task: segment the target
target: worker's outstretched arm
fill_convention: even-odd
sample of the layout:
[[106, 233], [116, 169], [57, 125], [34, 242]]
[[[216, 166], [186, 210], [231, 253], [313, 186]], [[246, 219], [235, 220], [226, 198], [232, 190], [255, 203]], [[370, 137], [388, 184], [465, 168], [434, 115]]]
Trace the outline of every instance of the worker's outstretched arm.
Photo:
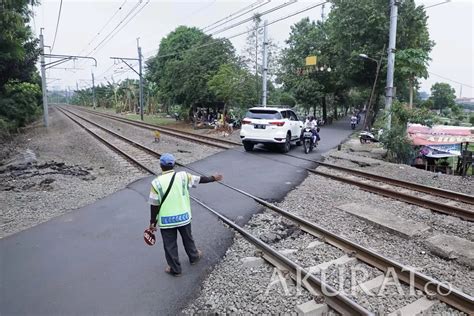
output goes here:
[[201, 176], [199, 181], [200, 185], [202, 183], [207, 183], [217, 181], [221, 181], [223, 178], [224, 177], [220, 174], [215, 174], [217, 175], [209, 176]]

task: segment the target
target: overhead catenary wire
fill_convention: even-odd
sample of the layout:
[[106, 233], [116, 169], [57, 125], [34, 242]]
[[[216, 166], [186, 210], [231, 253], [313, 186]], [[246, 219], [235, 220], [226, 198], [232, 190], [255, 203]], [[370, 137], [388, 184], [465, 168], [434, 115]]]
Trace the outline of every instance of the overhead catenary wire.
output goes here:
[[128, 0], [124, 0], [116, 10], [114, 13], [102, 27], [96, 34], [89, 42], [87, 45], [87, 47], [83, 48], [79, 54], [79, 55], [83, 52], [93, 43], [96, 38], [100, 36], [102, 32], [110, 23], [114, 18], [122, 9]]
[[466, 87], [473, 88], [474, 88], [472, 85], [467, 84], [454, 80], [438, 74], [428, 71], [429, 74], [433, 75], [446, 80], [459, 84]]
[[55, 33], [52, 45], [51, 46], [51, 52], [53, 51], [57, 36], [60, 20], [62, 9], [63, 0], [61, 0], [60, 3], [58, 15], [56, 26]]
[[[210, 46], [214, 45], [222, 41], [227, 40], [241, 36], [257, 30], [259, 29], [263, 29], [263, 26], [258, 26], [234, 35], [223, 38], [213, 39], [209, 43], [198, 45], [182, 51], [161, 55], [156, 55], [155, 58], [161, 58], [174, 56], [185, 52]], [[323, 1], [318, 3], [296, 11], [288, 15], [278, 18], [267, 23], [267, 26], [274, 24], [297, 15], [313, 9], [322, 5], [328, 3], [328, 1]], [[119, 75], [122, 75], [131, 71], [129, 68]], [[159, 48], [152, 51], [146, 53], [151, 53], [158, 52]]]
[[[161, 58], [173, 56], [181, 53], [213, 45], [221, 41], [227, 40], [241, 36], [257, 30], [259, 29], [263, 29], [263, 26], [257, 26], [245, 31], [227, 37], [215, 39], [211, 40], [209, 43], [198, 45], [182, 51], [161, 55], [156, 55], [155, 58]], [[267, 26], [271, 25], [292, 17], [310, 10], [322, 5], [328, 3], [328, 1], [323, 1], [321, 2], [296, 11], [291, 14], [278, 18], [267, 23]], [[158, 51], [158, 48], [153, 51]]]
[[185, 16], [184, 20], [188, 20], [187, 19], [196, 15], [206, 9], [207, 9], [213, 5], [217, 2], [217, 0], [213, 0], [210, 4], [204, 6], [192, 12], [186, 16]]
[[[279, 5], [261, 13], [255, 13], [260, 17], [266, 15], [273, 12], [277, 11], [295, 3], [296, 3], [296, 0], [291, 0]], [[231, 25], [223, 28], [212, 33], [211, 35], [215, 35], [217, 34], [236, 27], [253, 20], [255, 16], [250, 17], [238, 22]]]
[[[206, 27], [200, 29], [204, 32], [208, 32], [218, 27], [226, 24], [242, 16], [271, 2], [271, 0], [266, 0], [262, 5], [262, 0], [260, 0], [255, 3], [245, 7], [245, 8], [241, 9], [225, 18], [222, 19]], [[256, 4], [260, 4], [258, 5], [255, 7]], [[242, 13], [240, 12], [245, 11]]]
[[[143, 0], [139, 0], [135, 6], [133, 6], [123, 19], [102, 39], [102, 41], [97, 44], [86, 56], [90, 56], [91, 54], [96, 53], [102, 48], [104, 47], [106, 43], [110, 41], [122, 28], [121, 28], [119, 29], [125, 21], [138, 9], [143, 2]], [[125, 25], [129, 23], [133, 18], [133, 17], [137, 15], [135, 14], [127, 21]], [[148, 4], [149, 0], [144, 4]], [[119, 30], [115, 32], [118, 28]]]

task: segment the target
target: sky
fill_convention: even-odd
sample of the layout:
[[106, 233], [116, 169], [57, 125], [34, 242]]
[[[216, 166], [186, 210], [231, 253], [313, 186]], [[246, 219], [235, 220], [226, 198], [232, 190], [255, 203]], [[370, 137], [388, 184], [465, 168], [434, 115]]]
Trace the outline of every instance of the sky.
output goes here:
[[[161, 39], [180, 25], [194, 26], [202, 28], [212, 24], [250, 5], [262, 5], [254, 12], [262, 12], [288, 2], [280, 0], [241, 1], [219, 0], [194, 1], [134, 0], [63, 0], [58, 27], [56, 32], [60, 4], [60, 0], [42, 0], [40, 6], [34, 7], [34, 19], [29, 23], [37, 36], [43, 27], [45, 45], [52, 46], [52, 54], [91, 56], [97, 59], [97, 68], [92, 60], [80, 60], [68, 62], [47, 71], [48, 89], [73, 89], [91, 86], [93, 71], [96, 84], [125, 79], [139, 77], [124, 64], [114, 64], [111, 56], [137, 58], [137, 37], [145, 58], [155, 55]], [[447, 0], [415, 0], [416, 4], [425, 5], [429, 17], [428, 26], [431, 38], [436, 44], [431, 53], [431, 60], [428, 70], [430, 74], [429, 78], [421, 81], [421, 90], [429, 93], [431, 86], [437, 82], [447, 82], [455, 89], [458, 96], [474, 98], [474, 64], [473, 31], [474, 0], [454, 0], [438, 5]], [[289, 35], [291, 26], [303, 18], [321, 19], [322, 8], [319, 6], [303, 13], [268, 26], [268, 35], [282, 47]], [[318, 0], [300, 0], [281, 9], [263, 16], [269, 22], [322, 2]], [[250, 22], [217, 34], [228, 37], [241, 33], [250, 27]], [[241, 53], [245, 43], [245, 34], [231, 39], [237, 53]], [[208, 32], [213, 32], [251, 16], [248, 14]], [[326, 16], [329, 9], [326, 4], [325, 9]], [[108, 34], [115, 35], [107, 39]], [[133, 66], [137, 62], [131, 61]], [[49, 53], [49, 48], [44, 49]]]

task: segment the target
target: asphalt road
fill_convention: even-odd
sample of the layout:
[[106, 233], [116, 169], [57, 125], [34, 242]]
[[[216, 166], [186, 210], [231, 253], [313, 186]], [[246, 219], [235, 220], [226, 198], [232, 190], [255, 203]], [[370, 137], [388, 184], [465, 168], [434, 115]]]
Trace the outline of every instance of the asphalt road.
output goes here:
[[[183, 268], [183, 277], [176, 278], [163, 273], [166, 265], [160, 237], [154, 247], [147, 246], [143, 241], [142, 232], [148, 226], [149, 210], [147, 199], [152, 176], [132, 183], [122, 190], [92, 204], [27, 230], [0, 240], [1, 271], [0, 290], [0, 315], [153, 315], [177, 314], [192, 299], [198, 294], [201, 282], [223, 255], [232, 242], [233, 232], [227, 228], [214, 216], [193, 202], [193, 233], [198, 246], [204, 253], [204, 257], [198, 265], [190, 266], [184, 251], [180, 246], [180, 256]], [[225, 182], [269, 201], [278, 201], [283, 199], [286, 193], [303, 181], [307, 174], [303, 167], [312, 167], [314, 163], [260, 149], [248, 154], [241, 148], [222, 152], [190, 165], [194, 169], [210, 174], [217, 172], [223, 173]], [[252, 200], [215, 183], [201, 185], [192, 191], [192, 195], [242, 225], [255, 213], [263, 209]], [[292, 148], [290, 154], [318, 160], [320, 154], [336, 146], [352, 133], [349, 122], [346, 120], [321, 129], [321, 144], [315, 152], [305, 155], [301, 146]]]

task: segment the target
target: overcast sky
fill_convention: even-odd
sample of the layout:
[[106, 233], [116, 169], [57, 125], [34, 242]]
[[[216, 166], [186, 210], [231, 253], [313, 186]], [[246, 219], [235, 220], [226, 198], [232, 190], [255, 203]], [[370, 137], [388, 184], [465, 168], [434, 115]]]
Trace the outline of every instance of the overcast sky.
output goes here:
[[[179, 25], [204, 27], [230, 15], [239, 10], [256, 2], [250, 1], [209, 0], [205, 1], [119, 0], [98, 0], [94, 1], [78, 0], [63, 0], [61, 15], [53, 50], [54, 54], [86, 55], [91, 52], [98, 62], [96, 69], [91, 61], [71, 62], [65, 63], [57, 67], [68, 68], [76, 67], [81, 69], [50, 69], [47, 74], [49, 88], [66, 88], [75, 89], [77, 82], [80, 88], [91, 85], [91, 71], [93, 70], [97, 83], [106, 82], [113, 75], [115, 82], [127, 77], [138, 78], [133, 72], [123, 72], [127, 68], [124, 64], [114, 66], [110, 56], [137, 58], [136, 38], [139, 37], [144, 56], [148, 57], [156, 54], [160, 40]], [[430, 77], [422, 83], [422, 90], [429, 92], [430, 86], [436, 82], [446, 82], [452, 84], [459, 98], [461, 83], [463, 97], [474, 97], [473, 50], [473, 28], [474, 0], [451, 0], [451, 2], [426, 9], [429, 17], [429, 30], [431, 38], [436, 44], [431, 54], [432, 60], [429, 67]], [[60, 4], [59, 0], [41, 0], [42, 4], [34, 8], [35, 18], [31, 25], [37, 35], [44, 28], [45, 45], [51, 46], [53, 43]], [[291, 25], [308, 16], [312, 19], [321, 19], [321, 6], [269, 26], [269, 36], [282, 46], [289, 35]], [[301, 0], [282, 9], [266, 15], [262, 18], [271, 21], [321, 2]], [[250, 25], [249, 23], [218, 34], [228, 37], [245, 31]], [[245, 35], [231, 39], [238, 53], [242, 51], [245, 40]], [[287, 1], [273, 0], [269, 3], [263, 5], [255, 12], [263, 12]], [[416, 0], [416, 4], [423, 4], [427, 7], [444, 1], [442, 0]], [[137, 9], [130, 14], [129, 18], [138, 12], [127, 25], [128, 18], [119, 24], [136, 5]], [[97, 47], [109, 33], [116, 35]], [[229, 25], [250, 16], [246, 15], [229, 23]], [[119, 33], [112, 32], [118, 26]], [[210, 32], [221, 29], [224, 25]], [[263, 0], [259, 4], [267, 2]]]

